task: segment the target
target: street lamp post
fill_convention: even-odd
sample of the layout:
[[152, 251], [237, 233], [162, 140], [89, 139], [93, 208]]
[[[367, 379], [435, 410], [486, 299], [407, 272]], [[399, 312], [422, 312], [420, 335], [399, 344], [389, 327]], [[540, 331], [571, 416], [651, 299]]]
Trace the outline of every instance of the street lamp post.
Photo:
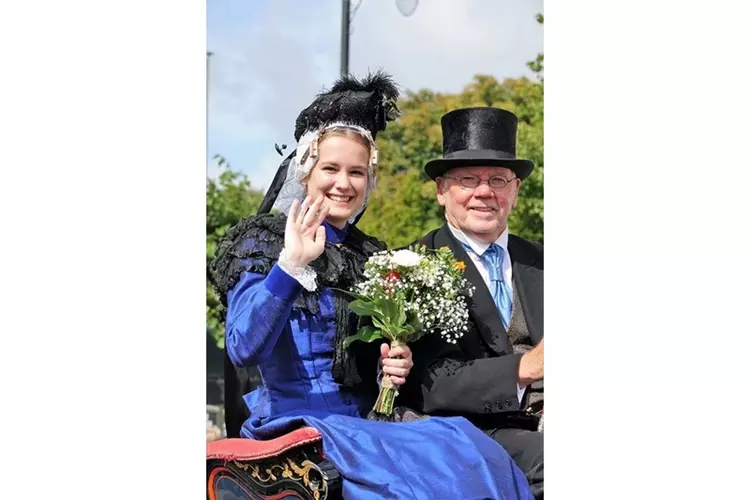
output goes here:
[[[351, 4], [350, 0], [342, 0], [341, 37], [341, 54], [340, 73], [342, 77], [348, 75], [349, 71], [349, 53], [350, 25], [354, 14], [363, 0], [359, 0], [354, 9], [354, 12], [351, 12]], [[414, 13], [418, 4], [418, 0], [395, 0], [396, 6], [401, 14], [407, 17]]]
[[205, 122], [206, 130], [206, 151], [208, 155], [209, 122], [209, 112], [210, 108], [209, 104], [210, 100], [210, 63], [213, 52], [207, 51], [206, 56], [206, 124]]
[[206, 54], [207, 55], [206, 62], [206, 110], [207, 119], [208, 121], [209, 102], [210, 91], [209, 93], [210, 86], [210, 64], [211, 56], [214, 54], [208, 50]]
[[348, 74], [349, 59], [350, 17], [350, 0], [342, 0], [342, 12], [341, 56], [341, 76], [344, 77]]

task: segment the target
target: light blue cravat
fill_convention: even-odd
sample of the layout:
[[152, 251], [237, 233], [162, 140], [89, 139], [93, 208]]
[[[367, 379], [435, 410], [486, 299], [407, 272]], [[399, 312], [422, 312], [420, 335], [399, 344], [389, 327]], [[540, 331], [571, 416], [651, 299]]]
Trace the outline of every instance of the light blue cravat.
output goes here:
[[481, 257], [488, 269], [490, 278], [490, 290], [501, 317], [504, 326], [507, 330], [512, 312], [512, 293], [510, 288], [507, 283], [503, 280], [502, 267], [504, 256], [504, 252], [502, 248], [495, 244], [491, 244]]

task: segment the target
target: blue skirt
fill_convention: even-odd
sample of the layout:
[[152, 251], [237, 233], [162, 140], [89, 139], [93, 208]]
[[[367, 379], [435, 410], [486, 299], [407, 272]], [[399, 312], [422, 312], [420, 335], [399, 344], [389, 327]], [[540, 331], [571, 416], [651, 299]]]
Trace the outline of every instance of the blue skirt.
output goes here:
[[509, 455], [501, 446], [465, 419], [458, 417], [431, 417], [423, 420], [396, 423], [372, 421], [356, 417], [334, 414], [306, 415], [279, 417], [253, 429], [250, 418], [243, 426], [242, 437], [257, 439], [272, 439], [305, 425], [316, 429], [321, 433], [324, 454], [342, 476], [344, 497], [348, 499], [417, 499], [434, 500], [452, 498], [460, 499], [533, 500], [533, 496], [523, 474]]

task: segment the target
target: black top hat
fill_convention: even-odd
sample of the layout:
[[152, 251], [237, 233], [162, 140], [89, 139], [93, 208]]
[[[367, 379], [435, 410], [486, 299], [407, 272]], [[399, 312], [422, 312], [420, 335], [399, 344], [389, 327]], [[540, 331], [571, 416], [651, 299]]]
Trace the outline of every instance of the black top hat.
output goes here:
[[443, 135], [443, 158], [432, 160], [425, 165], [426, 174], [434, 180], [453, 167], [490, 166], [504, 167], [513, 171], [519, 179], [525, 179], [531, 172], [534, 166], [532, 161], [516, 158], [517, 117], [512, 113], [503, 109], [488, 107], [458, 109], [447, 113], [442, 118], [441, 123]]

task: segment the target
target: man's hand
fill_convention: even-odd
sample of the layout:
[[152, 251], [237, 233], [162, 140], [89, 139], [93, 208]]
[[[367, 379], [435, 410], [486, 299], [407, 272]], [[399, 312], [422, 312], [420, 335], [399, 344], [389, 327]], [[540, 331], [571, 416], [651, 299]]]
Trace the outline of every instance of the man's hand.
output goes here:
[[391, 349], [388, 344], [384, 343], [380, 346], [381, 356], [381, 360], [383, 367], [383, 372], [389, 375], [391, 381], [396, 387], [404, 384], [409, 373], [413, 366], [412, 353], [408, 345], [404, 344]]
[[519, 385], [523, 387], [529, 385], [533, 382], [544, 379], [544, 338], [540, 343], [521, 357], [518, 373]]

